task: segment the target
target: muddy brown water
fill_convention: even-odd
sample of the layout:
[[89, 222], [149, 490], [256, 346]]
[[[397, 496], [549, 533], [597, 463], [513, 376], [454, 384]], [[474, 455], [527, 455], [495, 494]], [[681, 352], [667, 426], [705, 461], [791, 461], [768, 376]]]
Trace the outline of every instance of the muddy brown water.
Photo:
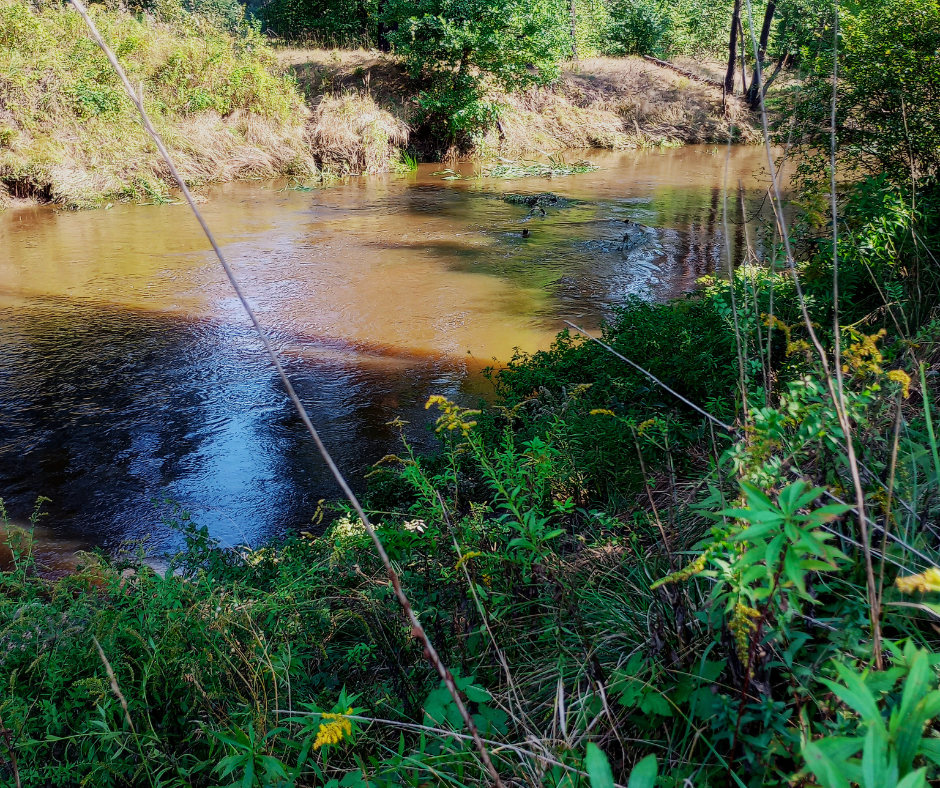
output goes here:
[[[603, 169], [559, 179], [443, 179], [440, 165], [422, 165], [417, 173], [356, 178], [303, 192], [280, 183], [241, 183], [213, 189], [202, 209], [285, 360], [296, 387], [344, 472], [359, 486], [367, 466], [400, 447], [392, 418], [408, 421], [407, 433], [422, 451], [435, 446], [424, 404], [430, 394], [443, 394], [471, 404], [490, 390], [479, 369], [510, 357], [515, 347], [528, 351], [548, 347], [565, 318], [593, 328], [630, 295], [663, 299], [692, 289], [697, 278], [726, 263], [721, 211], [726, 149], [693, 147], [650, 152], [585, 154]], [[169, 501], [177, 501], [224, 543], [254, 542], [309, 523], [319, 500], [339, 494], [301, 425], [186, 206], [119, 204], [108, 210], [72, 213], [39, 206], [0, 213], [0, 493], [14, 523], [24, 523], [38, 495], [49, 497], [40, 544], [53, 556], [96, 545], [114, 551], [125, 541], [148, 538], [151, 551], [173, 548], [177, 538], [165, 525]], [[761, 149], [734, 148], [729, 159], [729, 180], [746, 184], [749, 211], [758, 212], [765, 182]], [[507, 193], [535, 194], [546, 190], [569, 200], [567, 207], [546, 207], [546, 215], [500, 198]], [[744, 231], [732, 196], [731, 253], [738, 260]], [[648, 228], [623, 248], [624, 218]]]

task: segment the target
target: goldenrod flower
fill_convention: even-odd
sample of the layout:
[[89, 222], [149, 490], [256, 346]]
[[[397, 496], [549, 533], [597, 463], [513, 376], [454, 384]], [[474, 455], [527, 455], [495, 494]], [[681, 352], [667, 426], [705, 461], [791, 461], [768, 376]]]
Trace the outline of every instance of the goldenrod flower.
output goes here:
[[615, 413], [608, 409], [597, 408], [590, 411], [589, 415], [604, 415], [608, 416], [615, 417]]
[[652, 418], [645, 421], [638, 425], [637, 431], [640, 436], [644, 435], [646, 431], [654, 426], [658, 423], [656, 418]]
[[322, 719], [329, 722], [321, 722], [314, 745], [314, 749], [318, 749], [322, 746], [335, 744], [343, 741], [344, 737], [352, 734], [352, 722], [346, 717], [354, 712], [351, 707], [347, 709], [346, 715], [333, 713], [323, 713]]
[[482, 555], [482, 553], [478, 551], [469, 551], [462, 556], [459, 560], [455, 566], [455, 570], [459, 570], [462, 565], [467, 561], [472, 558], [478, 557]]
[[451, 431], [459, 429], [466, 436], [472, 428], [476, 426], [477, 422], [469, 419], [471, 416], [480, 414], [479, 410], [464, 409], [441, 395], [431, 395], [424, 408], [429, 409], [432, 405], [436, 405], [442, 411], [442, 415], [437, 419], [435, 429], [438, 433], [444, 429]]
[[916, 592], [920, 592], [924, 593], [932, 591], [940, 591], [940, 569], [936, 568], [931, 568], [922, 573], [903, 577], [898, 577], [895, 582], [896, 587], [903, 593], [912, 594]]
[[902, 392], [905, 399], [910, 396], [910, 392], [911, 378], [907, 373], [901, 370], [890, 370], [886, 375], [888, 379], [900, 383], [902, 386]]
[[728, 626], [734, 636], [737, 654], [742, 663], [747, 663], [749, 655], [749, 640], [751, 633], [758, 629], [754, 619], [759, 619], [761, 615], [759, 611], [740, 602], [735, 605], [734, 614]]
[[698, 574], [704, 570], [706, 566], [707, 555], [703, 554], [692, 561], [684, 568], [655, 582], [650, 588], [654, 590], [666, 584], [682, 582]]

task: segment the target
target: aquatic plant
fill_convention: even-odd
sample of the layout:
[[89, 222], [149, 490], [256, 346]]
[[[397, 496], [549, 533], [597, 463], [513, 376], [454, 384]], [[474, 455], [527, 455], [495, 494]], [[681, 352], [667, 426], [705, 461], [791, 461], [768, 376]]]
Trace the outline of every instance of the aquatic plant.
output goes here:
[[559, 177], [595, 171], [600, 168], [588, 161], [580, 160], [570, 164], [560, 157], [550, 157], [547, 163], [534, 161], [499, 159], [497, 164], [485, 167], [482, 172], [483, 177], [508, 178], [541, 177], [546, 178]]

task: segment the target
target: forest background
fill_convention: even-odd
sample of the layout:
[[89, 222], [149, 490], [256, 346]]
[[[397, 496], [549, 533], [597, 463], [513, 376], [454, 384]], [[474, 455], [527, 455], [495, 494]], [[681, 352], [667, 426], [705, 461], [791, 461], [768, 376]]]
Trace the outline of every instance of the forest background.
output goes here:
[[[0, 577], [0, 779], [8, 785], [468, 786], [482, 784], [629, 787], [803, 785], [917, 788], [939, 778], [940, 456], [936, 431], [940, 336], [940, 191], [936, 182], [940, 143], [940, 8], [928, 0], [782, 3], [771, 11], [744, 3], [645, 2], [552, 4], [514, 0], [396, 0], [380, 6], [275, 2], [246, 14], [239, 5], [94, 7], [92, 13], [118, 54], [148, 77], [148, 104], [166, 127], [197, 112], [240, 118], [242, 138], [261, 151], [255, 119], [271, 121], [297, 171], [312, 177], [321, 167], [308, 151], [296, 84], [276, 69], [265, 35], [385, 47], [415, 82], [410, 124], [457, 146], [500, 124], [502, 94], [550, 88], [564, 57], [591, 52], [744, 57], [749, 83], [777, 88], [749, 103], [769, 154], [791, 161], [793, 222], [777, 188], [767, 190], [776, 217], [750, 243], [746, 262], [676, 302], [630, 302], [604, 328], [602, 344], [563, 332], [549, 352], [518, 356], [490, 374], [500, 401], [472, 411], [436, 396], [441, 452], [417, 457], [407, 445], [375, 466], [365, 504], [397, 577], [452, 682], [441, 682], [419, 630], [405, 617], [361, 518], [337, 504], [307, 532], [264, 546], [222, 549], [182, 510], [173, 519], [187, 546], [160, 574], [140, 555], [87, 555], [76, 574], [51, 580], [34, 558], [29, 533], [6, 524], [15, 563]], [[12, 170], [25, 148], [45, 152], [45, 173], [66, 165], [42, 121], [83, 111], [86, 127], [136, 136], [132, 113], [76, 15], [63, 6], [0, 3], [2, 174], [8, 189], [37, 188], [39, 170]], [[739, 196], [731, 183], [725, 193], [726, 222]], [[165, 189], [157, 176], [132, 188]]]

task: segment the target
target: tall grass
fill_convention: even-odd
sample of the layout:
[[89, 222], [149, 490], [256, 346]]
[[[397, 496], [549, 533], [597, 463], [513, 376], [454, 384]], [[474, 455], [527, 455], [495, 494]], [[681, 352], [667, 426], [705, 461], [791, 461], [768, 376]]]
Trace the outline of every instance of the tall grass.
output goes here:
[[[0, 5], [0, 81], [5, 98], [0, 130], [0, 182], [4, 194], [39, 197], [72, 206], [92, 205], [104, 199], [153, 197], [166, 191], [166, 175], [107, 61], [86, 35], [82, 21], [74, 11], [49, 5], [36, 8], [20, 0], [1, 0]], [[195, 184], [241, 177], [273, 177], [279, 174], [310, 174], [317, 168], [304, 143], [304, 109], [291, 80], [277, 69], [273, 53], [249, 25], [235, 34], [168, 1], [156, 19], [101, 9], [94, 11], [97, 22], [116, 45], [137, 90], [177, 156], [186, 178]]]

